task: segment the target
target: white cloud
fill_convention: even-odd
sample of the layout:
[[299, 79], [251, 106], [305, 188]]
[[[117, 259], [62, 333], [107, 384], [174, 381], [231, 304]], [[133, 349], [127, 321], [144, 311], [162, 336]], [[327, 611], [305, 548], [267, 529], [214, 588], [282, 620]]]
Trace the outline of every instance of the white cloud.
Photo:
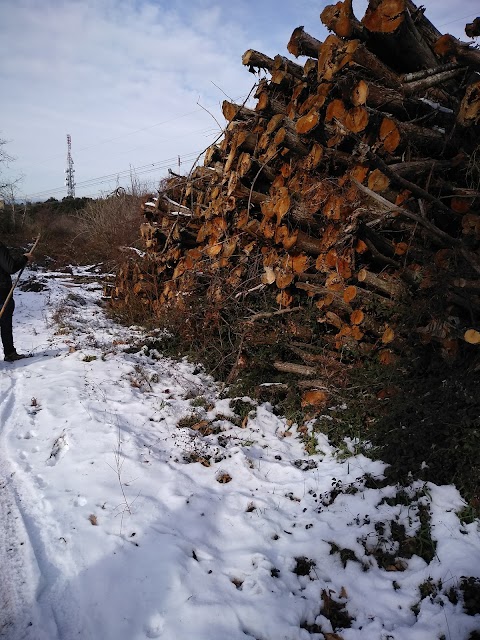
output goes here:
[[[326, 2], [318, 5], [306, 0], [290, 3], [273, 0], [238, 0], [234, 3], [211, 0], [172, 1], [148, 0], [3, 0], [0, 7], [0, 57], [4, 63], [0, 71], [2, 106], [1, 137], [9, 139], [8, 152], [18, 158], [11, 170], [25, 175], [23, 191], [30, 194], [62, 186], [66, 152], [66, 132], [71, 133], [77, 182], [84, 180], [199, 150], [207, 146], [214, 134], [205, 132], [217, 127], [213, 118], [197, 104], [197, 100], [222, 122], [220, 105], [226, 94], [236, 99], [248, 92], [255, 80], [241, 64], [241, 57], [246, 48], [256, 48], [269, 55], [286, 54], [286, 46], [292, 30], [300, 24], [321, 40], [326, 34], [318, 16]], [[462, 16], [475, 15], [474, 0], [462, 0], [461, 15], [453, 14], [450, 2], [427, 2], [427, 15], [435, 24], [455, 20], [446, 29], [461, 37], [465, 21]], [[358, 16], [362, 15], [362, 0], [356, 0]]]
[[[241, 35], [233, 25], [227, 39], [220, 27], [220, 12], [199, 6], [189, 15], [195, 26], [184, 20], [180, 12], [161, 12], [158, 5], [104, 2], [100, 4], [46, 2], [40, 9], [32, 2], [24, 2], [4, 10], [2, 47], [10, 62], [0, 78], [4, 87], [2, 131], [5, 137], [14, 138], [8, 149], [18, 158], [15, 168], [26, 173], [24, 188], [28, 193], [62, 185], [66, 132], [71, 133], [78, 181], [145, 163], [205, 148], [209, 141], [201, 134], [184, 135], [189, 131], [203, 131], [216, 125], [213, 119], [197, 105], [197, 101], [218, 113], [222, 95], [213, 82], [235, 98], [249, 90], [252, 81], [233, 52], [235, 41], [231, 36], [235, 30], [237, 42]], [[121, 140], [81, 151], [106, 139], [122, 136], [144, 127], [153, 127], [135, 136], [136, 146], [127, 138], [122, 146]], [[137, 146], [142, 152], [114, 159], [117, 151]], [[48, 161], [44, 158], [59, 154], [57, 158]], [[157, 127], [151, 126], [160, 122], [166, 123]]]

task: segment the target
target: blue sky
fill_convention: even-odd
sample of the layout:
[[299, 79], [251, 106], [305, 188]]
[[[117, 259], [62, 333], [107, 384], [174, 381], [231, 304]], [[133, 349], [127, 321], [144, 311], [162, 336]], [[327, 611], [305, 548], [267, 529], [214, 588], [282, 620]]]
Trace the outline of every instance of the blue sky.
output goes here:
[[[255, 80], [241, 64], [241, 56], [246, 49], [253, 48], [272, 56], [278, 53], [288, 55], [286, 46], [293, 29], [300, 25], [321, 41], [327, 34], [318, 17], [327, 2], [258, 0], [238, 0], [234, 2], [207, 0], [174, 1], [140, 0], [2, 0], [0, 5], [0, 84], [2, 88], [0, 138], [9, 141], [4, 150], [17, 159], [7, 168], [12, 177], [23, 175], [18, 196], [39, 199], [51, 196], [62, 198], [65, 194], [66, 134], [71, 133], [78, 195], [93, 195], [110, 192], [130, 169], [136, 168], [140, 180], [148, 180], [153, 185], [171, 168], [184, 171], [188, 170], [195, 155], [209, 145], [220, 131], [215, 118], [223, 125], [220, 106], [226, 95], [237, 101], [247, 95]], [[464, 39], [463, 27], [478, 11], [478, 0], [464, 0], [455, 7], [448, 0], [425, 0], [427, 15], [440, 30]], [[366, 0], [358, 0], [354, 5], [358, 18], [363, 16]]]

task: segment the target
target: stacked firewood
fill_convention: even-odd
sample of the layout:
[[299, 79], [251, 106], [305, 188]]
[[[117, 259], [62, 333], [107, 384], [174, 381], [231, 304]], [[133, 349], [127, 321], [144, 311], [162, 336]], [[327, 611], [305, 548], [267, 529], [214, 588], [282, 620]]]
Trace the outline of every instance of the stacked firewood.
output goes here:
[[[322, 43], [299, 27], [294, 30], [287, 48], [302, 64], [278, 54], [274, 59], [250, 49], [243, 56], [243, 64], [260, 77], [254, 89], [255, 107], [223, 102], [223, 113], [228, 123], [220, 141], [207, 149], [203, 163], [185, 176], [170, 175], [160, 192], [143, 205], [144, 222], [140, 230], [148, 252], [144, 260], [127, 264], [118, 274], [113, 294], [114, 304], [121, 307], [137, 296], [159, 317], [174, 311], [184, 312], [184, 338], [195, 340], [206, 330], [227, 321], [234, 329], [229, 352], [230, 380], [242, 366], [255, 366], [255, 349], [260, 345], [282, 346], [282, 358], [271, 362], [274, 369], [306, 376], [305, 386], [313, 387], [328, 362], [337, 373], [340, 361], [353, 363], [368, 356], [387, 364], [424, 344], [450, 362], [477, 350], [480, 339], [480, 50], [440, 33], [411, 0], [371, 0], [361, 22], [353, 15], [352, 0], [345, 0], [324, 8], [320, 18], [332, 33]], [[478, 32], [478, 19], [466, 28]]]

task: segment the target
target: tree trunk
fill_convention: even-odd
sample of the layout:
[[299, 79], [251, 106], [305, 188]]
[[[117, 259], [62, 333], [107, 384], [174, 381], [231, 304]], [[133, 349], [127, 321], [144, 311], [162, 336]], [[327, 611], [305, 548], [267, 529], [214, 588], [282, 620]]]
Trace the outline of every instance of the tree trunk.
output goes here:
[[327, 28], [338, 36], [342, 38], [366, 40], [368, 36], [365, 28], [362, 23], [357, 20], [353, 12], [352, 0], [343, 0], [334, 5], [327, 5], [320, 15], [320, 19]]
[[406, 0], [371, 0], [362, 23], [369, 32], [368, 43], [369, 49], [381, 56], [392, 68], [413, 71], [434, 66], [438, 64], [436, 56], [421, 35], [416, 27], [406, 6]]
[[296, 57], [303, 56], [309, 56], [317, 59], [319, 50], [322, 44], [323, 43], [305, 32], [302, 25], [294, 30], [287, 46], [289, 52]]

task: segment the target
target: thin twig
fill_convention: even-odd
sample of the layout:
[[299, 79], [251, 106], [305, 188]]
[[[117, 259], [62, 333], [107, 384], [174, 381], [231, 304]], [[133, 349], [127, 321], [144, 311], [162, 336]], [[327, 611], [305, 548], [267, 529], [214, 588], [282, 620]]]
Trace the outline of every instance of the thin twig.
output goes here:
[[250, 210], [251, 198], [252, 198], [253, 190], [255, 184], [260, 174], [264, 168], [270, 161], [274, 159], [276, 155], [280, 152], [280, 149], [278, 149], [271, 158], [270, 158], [261, 165], [255, 176], [252, 181], [252, 184], [250, 189], [248, 201], [247, 206], [247, 212], [251, 211]]
[[246, 322], [253, 322], [260, 319], [272, 317], [303, 310], [304, 308], [305, 307], [301, 306], [296, 307], [283, 309], [273, 312], [264, 312], [258, 313], [245, 319]]
[[120, 536], [123, 525], [123, 516], [126, 510], [131, 516], [131, 505], [128, 501], [125, 492], [122, 480], [122, 469], [124, 461], [121, 458], [122, 454], [121, 449], [121, 430], [119, 422], [117, 425], [117, 446], [114, 452], [115, 468], [107, 463], [108, 466], [114, 471], [117, 476], [118, 481], [122, 494], [124, 502], [120, 506], [124, 507], [122, 514]]
[[[234, 298], [237, 299], [241, 297], [245, 297], [249, 294], [258, 290], [262, 290], [266, 285], [262, 283], [261, 283], [256, 286], [247, 290], [248, 291], [242, 291], [236, 294], [235, 294]], [[252, 279], [256, 279], [258, 277], [256, 277]]]
[[214, 119], [221, 131], [223, 131], [223, 128], [218, 121], [214, 115], [205, 107], [197, 100], [197, 102], [196, 104], [205, 111]]
[[242, 334], [236, 357], [235, 362], [226, 380], [226, 385], [231, 384], [237, 372], [243, 346], [245, 338], [246, 332], [245, 330]]
[[229, 101], [233, 102], [233, 99], [220, 88], [216, 83], [211, 80], [210, 81], [211, 83], [228, 98]]

